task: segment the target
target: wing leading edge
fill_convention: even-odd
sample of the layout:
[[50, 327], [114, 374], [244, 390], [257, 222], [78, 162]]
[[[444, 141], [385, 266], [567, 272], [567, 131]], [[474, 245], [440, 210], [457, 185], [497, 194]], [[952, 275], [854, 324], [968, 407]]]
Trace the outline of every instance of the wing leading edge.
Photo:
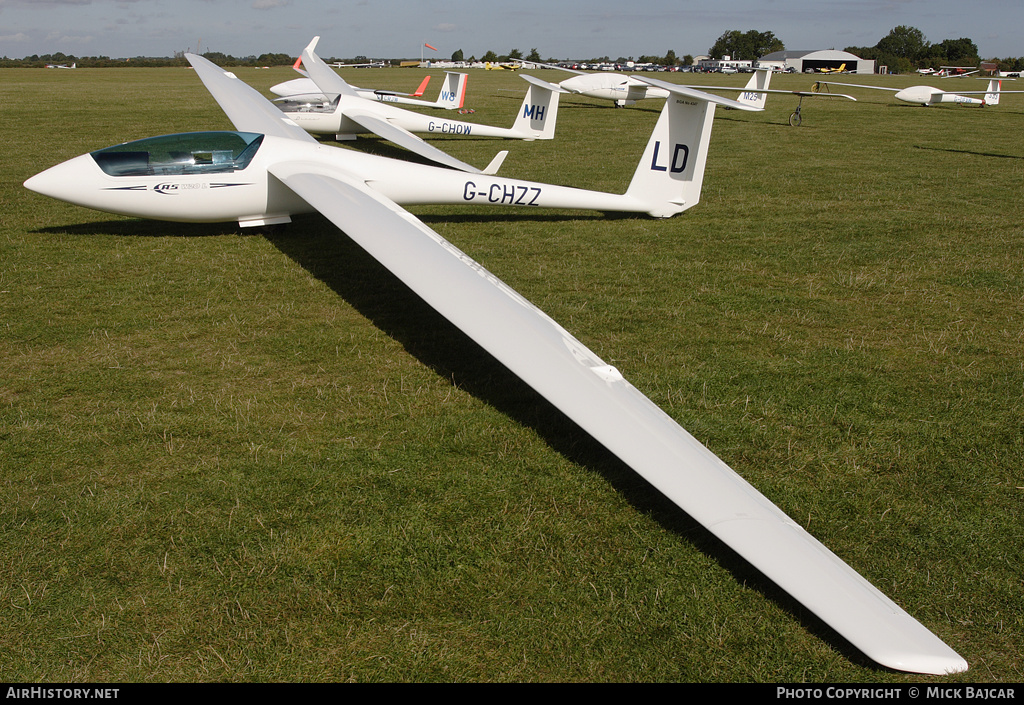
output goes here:
[[272, 165], [271, 173], [330, 220], [433, 307], [714, 534], [873, 660], [895, 670], [937, 674], [967, 670], [967, 662], [793, 521], [608, 365], [547, 315], [402, 208], [357, 179], [300, 163]]

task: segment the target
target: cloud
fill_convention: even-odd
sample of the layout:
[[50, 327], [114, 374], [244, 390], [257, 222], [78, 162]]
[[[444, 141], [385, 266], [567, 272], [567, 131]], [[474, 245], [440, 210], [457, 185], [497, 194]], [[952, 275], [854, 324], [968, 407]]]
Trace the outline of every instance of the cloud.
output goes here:
[[291, 5], [291, 0], [254, 0], [251, 8], [258, 10], [265, 10], [288, 6]]

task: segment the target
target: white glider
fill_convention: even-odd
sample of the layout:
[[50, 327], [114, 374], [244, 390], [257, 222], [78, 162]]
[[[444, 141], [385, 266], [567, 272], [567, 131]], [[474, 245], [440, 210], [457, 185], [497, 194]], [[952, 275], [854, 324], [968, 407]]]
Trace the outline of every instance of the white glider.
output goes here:
[[869, 657], [895, 670], [940, 674], [966, 670], [964, 659], [806, 532], [602, 360], [549, 317], [398, 204], [455, 203], [637, 211], [661, 217], [674, 215], [698, 203], [716, 104], [750, 109], [732, 100], [684, 88], [673, 88], [624, 196], [496, 177], [480, 177], [320, 144], [248, 85], [202, 58], [189, 53], [188, 60], [239, 132], [208, 132], [150, 138], [81, 155], [30, 178], [24, 185], [37, 192], [95, 209], [158, 219], [196, 221], [236, 220], [245, 225], [284, 222], [294, 213], [319, 211], [423, 299], [715, 535]]
[[[461, 170], [478, 173], [477, 169], [458, 160], [423, 140], [414, 133], [491, 137], [528, 140], [553, 139], [558, 109], [558, 96], [540, 81], [532, 81], [512, 128], [502, 128], [429, 116], [363, 98], [314, 53], [318, 37], [302, 52], [302, 62], [321, 93], [331, 99], [320, 104], [284, 99], [276, 101], [284, 114], [296, 124], [312, 134], [333, 134], [337, 140], [354, 140], [358, 134], [373, 133], [436, 162]], [[497, 168], [492, 164], [488, 172]]]
[[[417, 92], [409, 94], [379, 89], [369, 89], [351, 86], [360, 96], [381, 102], [430, 108], [459, 109], [464, 108], [468, 74], [449, 71], [435, 101], [424, 100], [419, 98], [429, 81], [429, 75], [425, 78]], [[276, 84], [269, 91], [283, 98], [295, 98], [300, 97], [307, 100], [323, 102], [329, 100], [312, 79], [307, 76]]]
[[672, 88], [680, 86], [697, 90], [734, 92], [738, 93], [737, 102], [759, 110], [765, 109], [768, 94], [784, 94], [800, 96], [800, 103], [790, 117], [790, 124], [796, 126], [802, 122], [802, 101], [804, 97], [823, 96], [857, 100], [851, 96], [844, 94], [770, 89], [771, 69], [757, 69], [744, 87], [734, 87], [715, 85], [700, 85], [676, 84], [638, 75], [626, 76], [620, 74], [571, 72], [581, 74], [558, 84], [547, 84], [551, 90], [575, 93], [597, 98], [614, 100], [616, 107], [633, 104], [638, 100], [649, 98], [664, 98], [670, 95]]
[[[560, 88], [564, 92], [613, 101], [617, 107], [623, 107], [648, 98], [667, 98], [670, 93], [668, 86], [679, 86], [704, 91], [722, 91], [739, 93], [737, 101], [759, 109], [764, 109], [768, 94], [786, 94], [804, 97], [817, 96], [814, 92], [779, 90], [769, 88], [772, 73], [770, 69], [756, 69], [744, 87], [712, 85], [675, 84], [639, 75], [628, 75], [606, 72], [588, 73], [553, 65], [539, 64], [546, 67], [578, 74], [557, 84], [546, 84], [553, 90]], [[832, 96], [855, 100], [851, 96], [843, 94], [828, 94]]]
[[[613, 101], [616, 107], [632, 106], [638, 101], [650, 98], [667, 98], [670, 93], [638, 77], [605, 71], [587, 72], [550, 64], [533, 64], [538, 67], [558, 70], [574, 74], [572, 78], [565, 79], [557, 84], [564, 92]], [[701, 87], [701, 91], [708, 87]]]
[[[948, 92], [931, 86], [921, 85], [911, 86], [903, 89], [862, 84], [842, 83], [823, 81], [817, 81], [812, 89], [815, 93], [834, 85], [892, 92], [897, 100], [919, 105], [926, 106], [948, 103], [977, 106], [991, 106], [998, 105], [1000, 101], [1000, 95], [1006, 93], [1024, 93], [1024, 91], [1003, 91], [1001, 86], [1002, 81], [998, 79], [990, 79], [987, 90], [981, 91], [964, 91]], [[973, 98], [978, 94], [982, 98]]]

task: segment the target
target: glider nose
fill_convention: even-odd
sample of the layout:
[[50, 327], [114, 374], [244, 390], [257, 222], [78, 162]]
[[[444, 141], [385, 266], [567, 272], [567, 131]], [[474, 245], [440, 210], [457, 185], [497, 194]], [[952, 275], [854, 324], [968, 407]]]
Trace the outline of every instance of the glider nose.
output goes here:
[[85, 191], [90, 180], [94, 179], [96, 174], [95, 161], [88, 155], [82, 155], [54, 166], [29, 178], [24, 183], [25, 187], [37, 193], [60, 200], [75, 203], [79, 201], [77, 197]]

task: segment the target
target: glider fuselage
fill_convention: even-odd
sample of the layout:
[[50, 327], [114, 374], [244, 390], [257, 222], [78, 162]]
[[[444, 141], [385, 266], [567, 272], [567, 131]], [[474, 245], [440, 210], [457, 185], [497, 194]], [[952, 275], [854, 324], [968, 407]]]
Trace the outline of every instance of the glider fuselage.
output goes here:
[[278, 100], [277, 104], [290, 119], [311, 134], [333, 135], [340, 139], [354, 139], [359, 134], [368, 134], [370, 130], [348, 116], [349, 111], [366, 112], [414, 134], [490, 137], [517, 139], [552, 139], [554, 130], [545, 130], [546, 122], [554, 122], [557, 105], [549, 95], [535, 101], [523, 101], [514, 128], [505, 128], [438, 117], [414, 112], [363, 98], [342, 95], [331, 101], [311, 101], [296, 97]]
[[968, 105], [982, 106], [987, 103], [983, 100], [945, 91], [929, 86], [920, 85], [906, 88], [901, 90], [895, 94], [895, 98], [902, 101], [926, 106], [941, 103], [954, 103]]
[[608, 73], [597, 73], [576, 76], [562, 81], [558, 85], [571, 92], [595, 98], [615, 101], [624, 104], [631, 104], [637, 101], [649, 98], [667, 98], [667, 92], [640, 82], [622, 74]]
[[[117, 146], [82, 155], [44, 171], [25, 183], [30, 189], [58, 199], [97, 210], [131, 216], [182, 222], [212, 222], [239, 221], [244, 227], [289, 222], [290, 216], [315, 210], [271, 174], [274, 164], [301, 162], [322, 176], [353, 175], [399, 205], [447, 204], [511, 206], [618, 211], [647, 211], [651, 206], [633, 197], [414, 164], [330, 146], [238, 132], [210, 132], [163, 136]], [[689, 147], [671, 152], [663, 147], [648, 167], [655, 172], [673, 169], [681, 172]], [[230, 142], [237, 142], [235, 155], [232, 159]], [[220, 151], [210, 146], [229, 147]]]

